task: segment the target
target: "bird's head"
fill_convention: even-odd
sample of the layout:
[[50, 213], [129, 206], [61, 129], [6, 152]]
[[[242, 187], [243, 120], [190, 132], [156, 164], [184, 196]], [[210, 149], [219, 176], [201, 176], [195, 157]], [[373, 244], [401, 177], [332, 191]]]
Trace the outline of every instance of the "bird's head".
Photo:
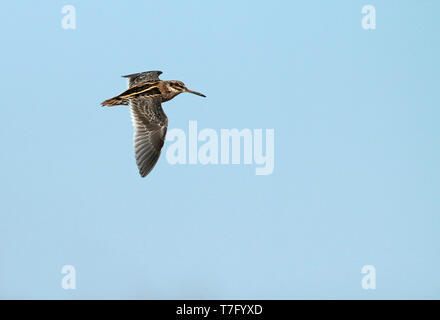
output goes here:
[[185, 86], [183, 82], [179, 81], [168, 81], [169, 84], [171, 89], [176, 92], [176, 94], [182, 93], [183, 92], [187, 92], [192, 93], [203, 97], [207, 97], [206, 96], [200, 93], [189, 89]]

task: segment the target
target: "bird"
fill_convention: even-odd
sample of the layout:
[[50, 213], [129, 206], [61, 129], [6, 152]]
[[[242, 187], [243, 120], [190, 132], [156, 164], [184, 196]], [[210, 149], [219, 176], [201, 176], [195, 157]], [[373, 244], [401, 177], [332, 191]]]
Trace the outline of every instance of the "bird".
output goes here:
[[206, 97], [204, 94], [188, 89], [183, 82], [175, 80], [169, 81], [160, 80], [161, 71], [148, 71], [121, 76], [128, 79], [128, 89], [116, 96], [102, 102], [101, 105], [111, 107], [119, 105], [127, 105], [130, 107], [132, 122], [135, 130], [134, 135], [134, 147], [136, 163], [138, 167], [140, 176], [145, 177], [149, 174], [156, 164], [160, 156], [164, 143], [168, 125], [168, 119], [162, 107], [162, 103], [166, 102], [183, 92], [188, 92], [202, 97]]

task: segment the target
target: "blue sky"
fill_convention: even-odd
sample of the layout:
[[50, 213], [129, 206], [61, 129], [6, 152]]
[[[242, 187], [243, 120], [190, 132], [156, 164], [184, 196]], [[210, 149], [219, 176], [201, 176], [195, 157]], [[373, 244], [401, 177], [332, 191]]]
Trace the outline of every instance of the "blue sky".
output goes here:
[[[440, 298], [439, 137], [438, 78], [439, 70], [439, 1], [321, 1], [228, 1], [224, 2], [180, 1], [92, 1], [4, 2], [0, 3], [2, 50], [0, 141], [0, 298], [61, 299], [176, 299], [331, 299]], [[100, 108], [100, 102], [124, 90], [127, 84], [119, 75], [147, 70], [163, 70], [162, 79], [177, 79], [208, 96], [204, 99], [186, 93], [163, 105], [169, 119], [169, 128], [188, 130], [189, 120], [196, 120], [199, 127], [220, 130], [226, 128], [275, 129], [275, 167], [272, 175], [257, 176], [252, 165], [169, 165], [163, 155], [147, 179], [139, 178], [133, 155], [131, 119], [127, 107]], [[361, 8], [368, 3], [376, 6], [376, 30], [365, 30], [361, 26]], [[65, 264], [76, 267], [76, 290], [63, 290], [61, 269]], [[76, 30], [63, 30], [61, 8], [68, 4], [76, 7]], [[372, 264], [376, 270], [376, 290], [363, 290], [361, 267]]]

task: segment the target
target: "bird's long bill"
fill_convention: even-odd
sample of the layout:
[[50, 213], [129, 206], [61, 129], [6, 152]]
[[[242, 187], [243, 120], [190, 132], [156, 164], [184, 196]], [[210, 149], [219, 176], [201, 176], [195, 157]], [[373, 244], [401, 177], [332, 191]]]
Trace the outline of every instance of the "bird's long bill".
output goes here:
[[207, 97], [201, 93], [191, 90], [187, 88], [186, 87], [186, 92], [192, 93], [203, 97]]

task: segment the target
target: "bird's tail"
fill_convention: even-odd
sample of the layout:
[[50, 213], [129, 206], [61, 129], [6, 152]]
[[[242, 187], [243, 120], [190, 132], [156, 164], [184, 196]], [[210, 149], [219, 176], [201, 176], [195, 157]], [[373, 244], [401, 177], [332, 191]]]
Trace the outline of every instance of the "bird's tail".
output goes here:
[[120, 105], [128, 105], [128, 100], [120, 97], [118, 96], [106, 100], [101, 103], [102, 106], [108, 106], [110, 107]]

